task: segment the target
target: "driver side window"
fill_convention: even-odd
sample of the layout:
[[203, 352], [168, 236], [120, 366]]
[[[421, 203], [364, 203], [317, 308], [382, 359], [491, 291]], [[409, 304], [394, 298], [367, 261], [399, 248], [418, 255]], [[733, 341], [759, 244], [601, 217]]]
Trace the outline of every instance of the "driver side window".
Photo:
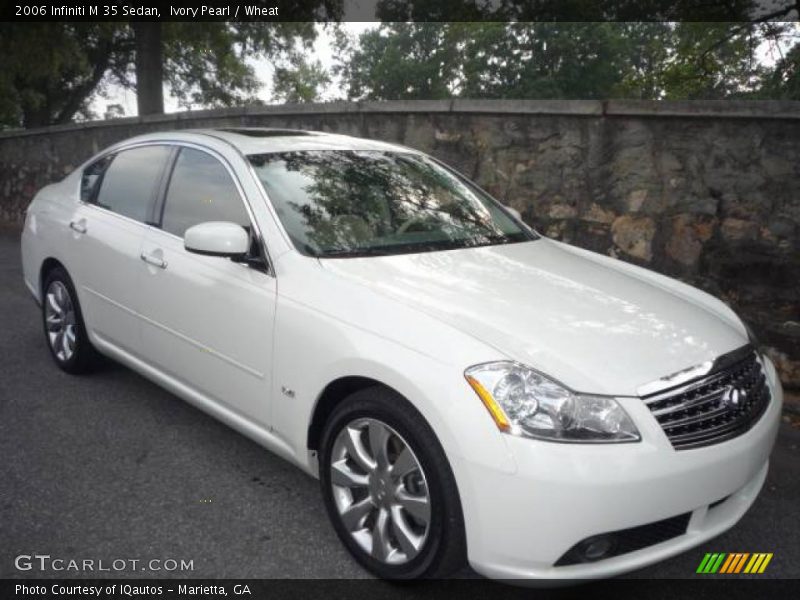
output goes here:
[[212, 221], [229, 221], [240, 225], [250, 231], [250, 221], [238, 191], [227, 170], [217, 159], [202, 151], [183, 147], [180, 151], [171, 174], [164, 205], [161, 223], [162, 229], [179, 237], [183, 237], [186, 229], [203, 222]]

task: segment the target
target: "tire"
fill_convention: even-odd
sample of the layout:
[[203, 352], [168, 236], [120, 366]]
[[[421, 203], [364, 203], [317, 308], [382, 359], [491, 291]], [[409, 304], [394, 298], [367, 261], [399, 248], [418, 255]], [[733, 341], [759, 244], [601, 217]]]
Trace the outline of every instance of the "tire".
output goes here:
[[55, 267], [48, 271], [43, 280], [42, 316], [46, 343], [57, 366], [67, 373], [80, 374], [89, 372], [96, 367], [99, 361], [99, 356], [89, 340], [75, 289], [67, 272], [61, 267]]
[[[320, 483], [326, 509], [338, 536], [357, 561], [370, 572], [381, 578], [395, 580], [429, 579], [447, 577], [466, 563], [466, 545], [461, 504], [454, 476], [443, 450], [430, 426], [408, 401], [388, 388], [370, 387], [351, 394], [334, 409], [323, 430], [320, 457]], [[385, 453], [375, 451], [375, 447], [387, 449]]]

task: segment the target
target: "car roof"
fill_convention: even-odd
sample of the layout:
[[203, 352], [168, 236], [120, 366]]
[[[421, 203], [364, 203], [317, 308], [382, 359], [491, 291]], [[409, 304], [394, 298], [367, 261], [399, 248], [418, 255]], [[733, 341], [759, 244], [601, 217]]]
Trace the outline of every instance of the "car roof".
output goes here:
[[239, 127], [227, 127], [211, 129], [189, 129], [149, 134], [125, 141], [124, 143], [148, 141], [174, 141], [201, 142], [202, 137], [212, 137], [228, 143], [246, 155], [279, 152], [309, 150], [370, 150], [404, 152], [417, 152], [417, 151], [398, 145], [362, 138], [324, 132], [275, 128]]

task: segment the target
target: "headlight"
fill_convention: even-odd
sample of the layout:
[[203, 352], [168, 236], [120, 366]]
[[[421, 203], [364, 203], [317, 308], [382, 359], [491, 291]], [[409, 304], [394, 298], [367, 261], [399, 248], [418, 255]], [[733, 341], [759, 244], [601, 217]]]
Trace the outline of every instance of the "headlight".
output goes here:
[[532, 369], [511, 361], [501, 361], [477, 365], [466, 370], [465, 377], [485, 405], [500, 430], [511, 434], [562, 442], [629, 442], [641, 440], [638, 431], [628, 415], [614, 398], [577, 394]]

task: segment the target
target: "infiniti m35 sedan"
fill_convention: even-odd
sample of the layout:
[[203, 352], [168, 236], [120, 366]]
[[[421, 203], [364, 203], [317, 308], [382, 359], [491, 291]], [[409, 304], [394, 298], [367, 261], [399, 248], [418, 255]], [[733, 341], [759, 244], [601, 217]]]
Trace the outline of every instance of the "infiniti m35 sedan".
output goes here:
[[317, 477], [332, 526], [353, 557], [374, 575], [394, 579], [442, 577], [467, 563], [487, 577], [518, 580], [573, 579], [613, 576], [685, 551], [731, 528], [752, 505], [764, 481], [781, 411], [782, 393], [773, 363], [760, 352], [747, 327], [724, 303], [692, 287], [644, 269], [540, 236], [507, 208], [448, 166], [416, 150], [377, 141], [322, 133], [271, 129], [216, 129], [151, 134], [127, 140], [97, 154], [64, 179], [41, 190], [28, 208], [21, 244], [25, 283], [41, 307], [45, 339], [57, 367], [74, 374], [89, 372], [101, 354], [121, 362]]

